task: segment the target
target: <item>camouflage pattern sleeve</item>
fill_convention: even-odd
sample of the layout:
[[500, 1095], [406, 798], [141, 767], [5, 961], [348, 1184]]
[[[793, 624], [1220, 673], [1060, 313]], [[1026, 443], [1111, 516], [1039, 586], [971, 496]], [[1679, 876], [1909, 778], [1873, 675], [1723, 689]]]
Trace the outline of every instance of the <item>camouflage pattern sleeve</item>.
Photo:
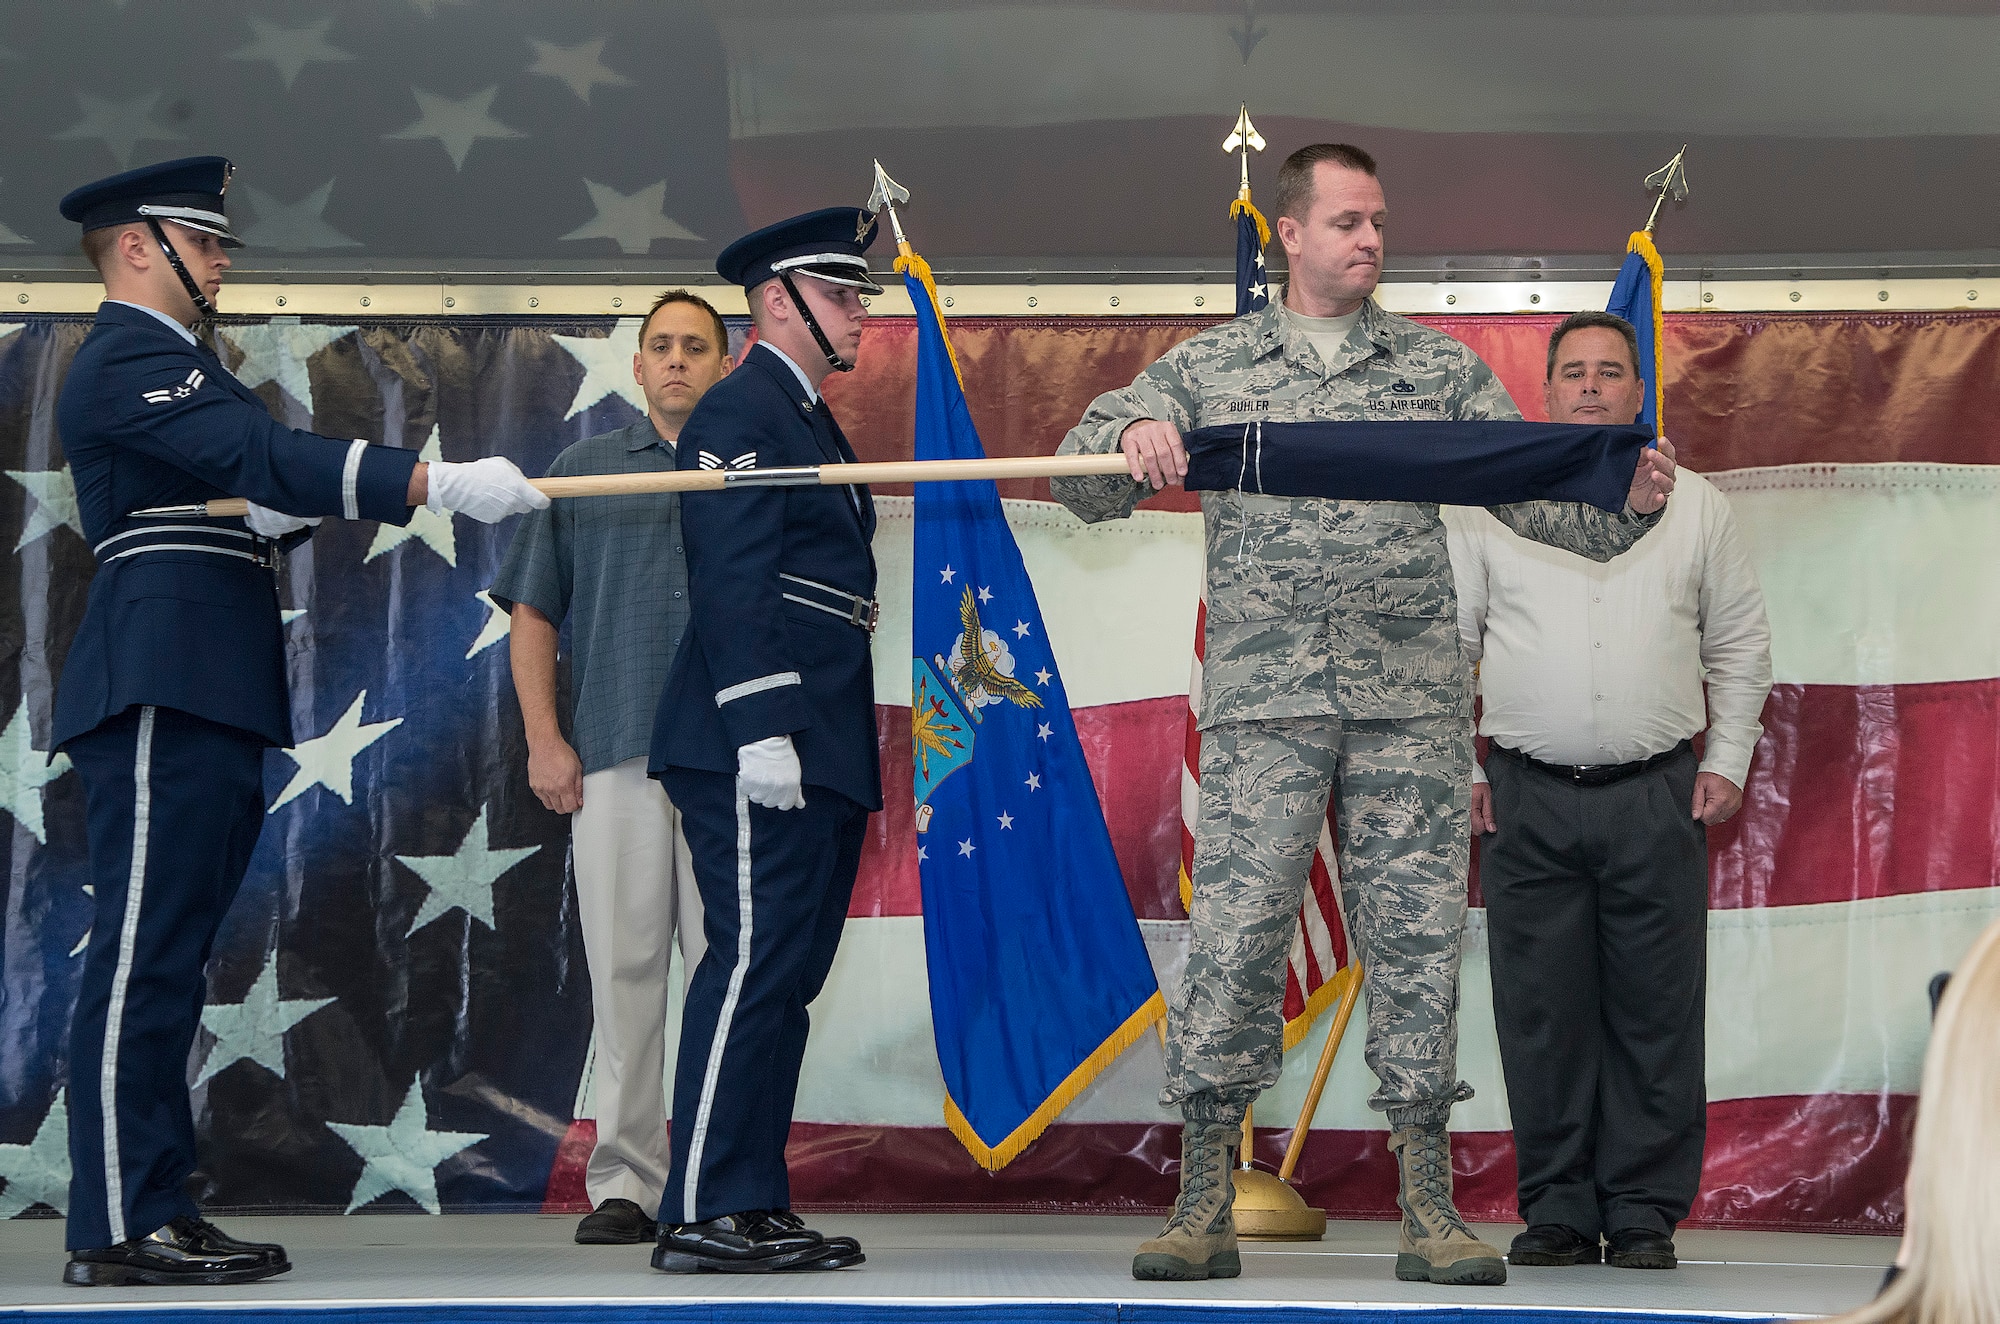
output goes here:
[[[1519, 536], [1605, 563], [1630, 548], [1659, 520], [1659, 514], [1639, 516], [1628, 509], [1615, 515], [1582, 503], [1532, 502], [1489, 508], [1491, 513]], [[1460, 404], [1459, 419], [1516, 420], [1522, 416], [1498, 378], [1476, 354], [1466, 351], [1466, 393]]]
[[[1140, 375], [1129, 387], [1104, 393], [1094, 400], [1079, 423], [1064, 438], [1057, 455], [1100, 454], [1117, 452], [1124, 430], [1134, 422], [1148, 418], [1168, 422], [1183, 432], [1190, 429], [1199, 409], [1193, 381], [1184, 369], [1184, 347], [1175, 347]], [[1150, 485], [1119, 474], [1051, 479], [1051, 495], [1086, 523], [1129, 517], [1138, 501], [1153, 493]]]

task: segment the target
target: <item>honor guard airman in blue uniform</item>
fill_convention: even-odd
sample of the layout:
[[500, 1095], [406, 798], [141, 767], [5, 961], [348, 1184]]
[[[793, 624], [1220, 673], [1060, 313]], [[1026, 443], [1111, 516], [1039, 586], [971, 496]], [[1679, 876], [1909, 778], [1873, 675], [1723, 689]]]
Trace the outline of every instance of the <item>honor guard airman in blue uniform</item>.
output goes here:
[[[681, 811], [705, 912], [707, 951], [687, 991], [674, 1089], [671, 1159], [654, 1267], [671, 1272], [842, 1268], [864, 1259], [851, 1237], [821, 1238], [791, 1213], [785, 1149], [809, 1026], [808, 1007], [823, 986], [840, 940], [870, 812], [881, 808], [870, 642], [875, 619], [874, 507], [865, 486], [792, 485], [684, 494], [681, 504], [693, 610], [657, 716], [650, 767]], [[875, 236], [874, 217], [859, 208], [832, 208], [796, 217], [740, 238], [718, 257], [718, 273], [745, 287], [760, 341], [698, 404], [678, 439], [679, 467], [743, 471], [854, 462], [855, 456], [817, 388], [830, 373], [852, 369], [867, 313], [860, 295], [879, 292], [863, 255]]]
[[[416, 501], [490, 521], [548, 504], [506, 459], [422, 465], [414, 452], [284, 428], [189, 329], [214, 313], [234, 237], [223, 209], [231, 163], [203, 156], [138, 169], [77, 189], [61, 201], [109, 295], [71, 366], [58, 403], [58, 426], [98, 568], [58, 683], [52, 743], [69, 754], [86, 790], [88, 847], [96, 913], [71, 1024], [68, 1095], [72, 1180], [64, 1280], [75, 1284], [232, 1283], [267, 1277], [291, 1267], [281, 1246], [239, 1242], [203, 1220], [182, 1187], [197, 1162], [186, 1071], [205, 990], [204, 971], [216, 932], [246, 870], [262, 824], [264, 749], [293, 744], [275, 570], [280, 553], [326, 515], [406, 523]], [[248, 517], [207, 519], [202, 502], [234, 495], [252, 502]]]

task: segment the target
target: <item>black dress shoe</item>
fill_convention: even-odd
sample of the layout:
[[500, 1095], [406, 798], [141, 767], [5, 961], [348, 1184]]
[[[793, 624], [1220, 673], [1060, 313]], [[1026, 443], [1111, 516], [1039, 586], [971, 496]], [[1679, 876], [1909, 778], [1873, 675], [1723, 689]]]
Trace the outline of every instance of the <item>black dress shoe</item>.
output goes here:
[[1515, 1265], [1552, 1267], [1599, 1263], [1600, 1247], [1596, 1237], [1587, 1237], [1565, 1224], [1539, 1223], [1531, 1226], [1514, 1238], [1507, 1256], [1508, 1262]]
[[826, 1243], [816, 1232], [782, 1227], [768, 1218], [766, 1211], [758, 1210], [726, 1215], [701, 1222], [685, 1224], [663, 1224], [651, 1262], [654, 1268], [671, 1273], [721, 1272], [734, 1273], [762, 1273], [797, 1267], [828, 1257]]
[[622, 1198], [607, 1198], [593, 1212], [580, 1219], [574, 1237], [576, 1244], [593, 1245], [627, 1245], [651, 1242], [658, 1237], [658, 1225], [636, 1203]]
[[1608, 1233], [1606, 1260], [1613, 1267], [1637, 1269], [1674, 1269], [1678, 1263], [1673, 1242], [1670, 1236], [1646, 1229], [1628, 1228]]
[[147, 1236], [130, 1239], [108, 1248], [72, 1251], [62, 1277], [71, 1285], [176, 1285], [212, 1286], [255, 1281], [288, 1271], [291, 1266], [281, 1246], [237, 1241], [202, 1219], [182, 1214]]
[[[829, 1270], [851, 1267], [864, 1263], [866, 1258], [862, 1252], [856, 1239], [847, 1236], [821, 1237], [827, 1253], [819, 1259], [806, 1262], [795, 1267], [800, 1269]], [[801, 1218], [789, 1209], [764, 1211], [766, 1219], [783, 1229], [808, 1232], [812, 1235], [821, 1235], [806, 1228]]]

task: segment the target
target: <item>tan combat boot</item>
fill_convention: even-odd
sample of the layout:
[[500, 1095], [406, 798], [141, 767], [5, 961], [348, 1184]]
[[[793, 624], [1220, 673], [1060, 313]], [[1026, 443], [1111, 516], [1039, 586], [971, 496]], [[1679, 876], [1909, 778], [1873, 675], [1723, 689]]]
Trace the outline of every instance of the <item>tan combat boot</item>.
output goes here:
[[1388, 1145], [1398, 1158], [1400, 1177], [1399, 1203], [1403, 1216], [1395, 1274], [1398, 1279], [1456, 1285], [1498, 1285], [1506, 1282], [1506, 1265], [1499, 1251], [1476, 1238], [1465, 1225], [1453, 1202], [1449, 1140], [1444, 1126], [1414, 1127], [1393, 1132]]
[[1229, 1175], [1241, 1134], [1239, 1123], [1191, 1120], [1184, 1123], [1180, 1194], [1174, 1212], [1159, 1237], [1142, 1243], [1133, 1261], [1133, 1277], [1140, 1280], [1198, 1280], [1237, 1277], [1241, 1269], [1233, 1217], [1234, 1187]]

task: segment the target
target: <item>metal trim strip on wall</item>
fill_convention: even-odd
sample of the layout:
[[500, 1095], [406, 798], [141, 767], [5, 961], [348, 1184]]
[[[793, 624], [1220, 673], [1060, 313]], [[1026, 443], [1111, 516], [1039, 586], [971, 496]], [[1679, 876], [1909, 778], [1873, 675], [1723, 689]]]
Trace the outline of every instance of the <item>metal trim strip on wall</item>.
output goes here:
[[[374, 284], [244, 283], [225, 286], [222, 305], [225, 314], [360, 318], [487, 316], [637, 316], [674, 280], [609, 284], [464, 284], [415, 282]], [[2000, 304], [2000, 278], [1812, 280], [1667, 281], [1664, 292], [1667, 311], [1854, 311], [1976, 310]], [[1225, 316], [1234, 308], [1234, 288], [1226, 281], [1187, 283], [943, 284], [939, 291], [948, 314], [979, 316]], [[1403, 314], [1484, 313], [1560, 313], [1605, 306], [1610, 281], [1468, 281], [1464, 282], [1387, 282], [1377, 293], [1382, 306]], [[21, 281], [0, 287], [0, 316], [94, 312], [104, 292], [94, 283]], [[693, 285], [726, 315], [746, 315], [743, 292], [733, 286]], [[891, 284], [882, 295], [865, 300], [877, 314], [911, 316], [909, 297], [899, 284]]]

